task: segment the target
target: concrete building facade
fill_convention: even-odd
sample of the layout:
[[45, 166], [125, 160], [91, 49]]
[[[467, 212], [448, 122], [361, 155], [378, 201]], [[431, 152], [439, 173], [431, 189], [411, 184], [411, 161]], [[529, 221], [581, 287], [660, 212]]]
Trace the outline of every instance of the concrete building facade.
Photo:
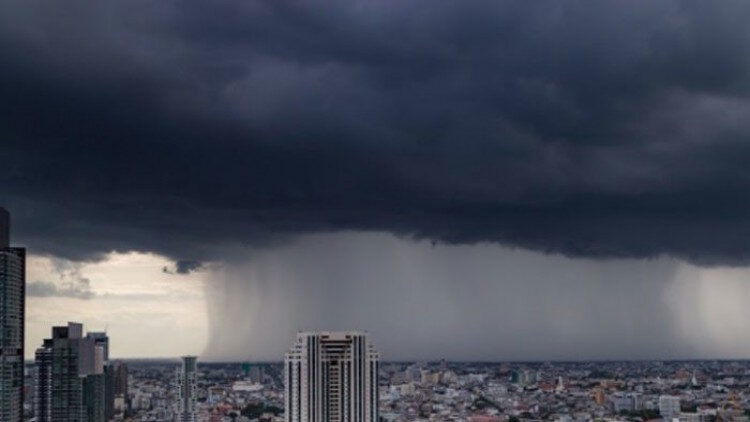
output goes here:
[[197, 357], [193, 356], [184, 356], [182, 359], [182, 365], [178, 370], [176, 376], [176, 383], [177, 397], [175, 413], [175, 420], [178, 422], [197, 422], [198, 418], [198, 413], [196, 391], [197, 361]]
[[296, 342], [287, 354], [285, 360], [285, 422], [378, 422], [378, 383], [379, 356], [370, 341], [366, 332], [304, 332], [298, 333]]

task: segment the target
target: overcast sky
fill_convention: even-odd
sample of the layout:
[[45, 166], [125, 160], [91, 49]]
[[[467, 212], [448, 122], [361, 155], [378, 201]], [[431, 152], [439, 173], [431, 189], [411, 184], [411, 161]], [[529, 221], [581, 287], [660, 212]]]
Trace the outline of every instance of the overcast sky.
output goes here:
[[739, 302], [750, 300], [750, 247], [750, 141], [750, 2], [387, 0], [158, 2], [144, 1], [89, 3], [8, 0], [0, 5], [0, 204], [13, 214], [13, 242], [29, 248], [29, 352], [38, 345], [51, 325], [77, 319], [97, 330], [110, 323], [114, 356], [201, 354], [207, 358], [280, 358], [297, 329], [352, 328], [370, 330], [385, 357], [478, 359], [748, 356], [750, 335], [730, 328], [749, 317]]

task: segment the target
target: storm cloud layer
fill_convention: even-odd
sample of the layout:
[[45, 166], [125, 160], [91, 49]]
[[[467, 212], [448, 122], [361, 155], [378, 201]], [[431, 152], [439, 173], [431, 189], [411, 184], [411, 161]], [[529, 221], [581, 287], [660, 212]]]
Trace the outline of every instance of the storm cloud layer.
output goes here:
[[490, 242], [571, 256], [640, 258], [667, 255], [704, 265], [748, 263], [749, 257], [750, 69], [749, 2], [444, 1], [440, 0], [250, 1], [205, 2], [2, 2], [0, 12], [0, 199], [14, 215], [14, 238], [35, 251], [75, 260], [94, 259], [112, 250], [156, 252], [197, 269], [225, 246], [270, 244], [299, 234], [353, 230], [390, 232], [396, 235], [452, 243]]

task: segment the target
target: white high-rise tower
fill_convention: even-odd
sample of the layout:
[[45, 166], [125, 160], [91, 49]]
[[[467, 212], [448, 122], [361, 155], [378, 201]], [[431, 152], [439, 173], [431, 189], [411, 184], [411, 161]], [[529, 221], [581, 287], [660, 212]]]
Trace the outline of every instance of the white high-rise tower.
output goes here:
[[198, 418], [198, 413], [196, 397], [196, 379], [197, 357], [193, 356], [184, 356], [182, 359], [182, 364], [181, 368], [177, 370], [176, 378], [177, 394], [176, 412], [175, 417], [177, 422], [197, 422]]
[[286, 355], [285, 364], [285, 422], [378, 422], [378, 381], [379, 357], [365, 332], [305, 332], [297, 334], [297, 341]]

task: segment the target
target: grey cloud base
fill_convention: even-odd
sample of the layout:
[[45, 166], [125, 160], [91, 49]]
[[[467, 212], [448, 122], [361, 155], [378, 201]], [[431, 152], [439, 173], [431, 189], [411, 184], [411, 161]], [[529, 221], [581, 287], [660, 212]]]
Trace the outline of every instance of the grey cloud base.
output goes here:
[[90, 299], [94, 297], [94, 293], [90, 289], [88, 282], [80, 285], [67, 284], [69, 285], [59, 286], [55, 283], [44, 281], [33, 281], [26, 284], [26, 292], [27, 296], [36, 297], [64, 297], [82, 299]]
[[610, 260], [572, 259], [504, 248], [496, 245], [452, 246], [401, 240], [385, 234], [348, 233], [344, 234], [304, 236], [279, 248], [257, 252], [242, 265], [229, 267], [206, 287], [210, 337], [202, 357], [218, 360], [277, 360], [285, 353], [298, 330], [366, 329], [377, 343], [383, 360], [452, 360], [521, 361], [534, 360], [742, 358], [750, 353], [750, 338], [740, 334], [750, 314], [746, 305], [748, 295], [747, 270], [735, 270], [738, 274], [705, 280], [706, 274], [722, 270], [701, 269], [673, 260]]
[[0, 5], [0, 198], [14, 216], [14, 238], [34, 251], [77, 260], [97, 258], [110, 251], [149, 251], [172, 257], [187, 273], [207, 260], [225, 259], [221, 251], [236, 244], [268, 245], [302, 233], [355, 230], [380, 231], [450, 243], [496, 242], [515, 247], [579, 257], [651, 257], [669, 255], [704, 265], [748, 263], [750, 235], [747, 162], [750, 157], [750, 34], [744, 18], [750, 10], [748, 2], [625, 2], [356, 1], [304, 2], [283, 0], [161, 3], [134, 1], [90, 5], [8, 1]]

